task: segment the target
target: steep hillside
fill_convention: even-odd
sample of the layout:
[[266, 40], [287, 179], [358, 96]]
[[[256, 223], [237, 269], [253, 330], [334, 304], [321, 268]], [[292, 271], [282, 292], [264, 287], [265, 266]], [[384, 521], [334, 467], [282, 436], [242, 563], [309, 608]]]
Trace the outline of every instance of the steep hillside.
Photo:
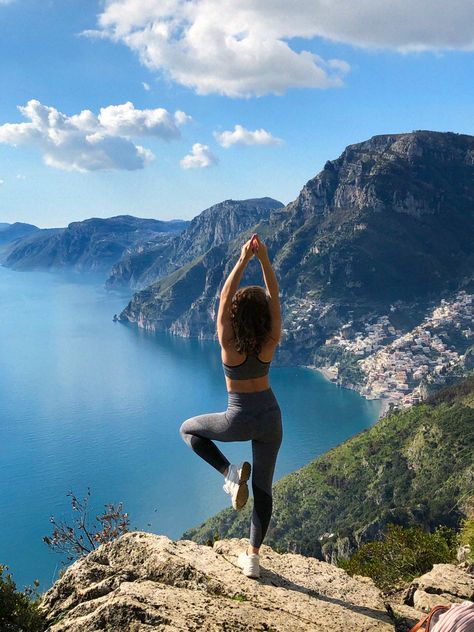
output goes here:
[[186, 230], [167, 244], [152, 245], [148, 247], [141, 245], [127, 253], [112, 269], [111, 274], [107, 282], [107, 287], [128, 286], [135, 288], [143, 288], [203, 255], [211, 248], [226, 244], [240, 234], [263, 219], [268, 218], [271, 212], [282, 207], [282, 203], [267, 197], [254, 199], [240, 200], [226, 200], [210, 207], [202, 212], [192, 220]]
[[126, 248], [148, 240], [163, 240], [168, 241], [171, 235], [184, 229], [187, 223], [179, 221], [166, 222], [152, 219], [143, 219], [124, 215], [105, 219], [95, 218], [69, 224], [67, 228], [50, 231], [40, 231], [31, 237], [15, 242], [4, 261], [4, 265], [16, 269], [33, 269], [72, 268], [78, 271], [108, 271], [121, 257]]
[[[276, 482], [274, 486], [274, 510], [266, 542], [277, 550], [292, 551], [331, 561], [346, 557], [363, 542], [377, 539], [389, 522], [405, 525], [422, 525], [431, 529], [440, 524], [456, 527], [463, 512], [463, 501], [474, 490], [474, 374], [456, 385], [443, 389], [430, 399], [407, 410], [388, 414], [369, 429], [365, 430], [298, 470]], [[227, 508], [200, 526], [186, 531], [182, 537], [202, 543], [213, 539], [215, 532], [221, 538], [248, 536], [249, 522], [253, 503], [249, 502], [239, 513]]]

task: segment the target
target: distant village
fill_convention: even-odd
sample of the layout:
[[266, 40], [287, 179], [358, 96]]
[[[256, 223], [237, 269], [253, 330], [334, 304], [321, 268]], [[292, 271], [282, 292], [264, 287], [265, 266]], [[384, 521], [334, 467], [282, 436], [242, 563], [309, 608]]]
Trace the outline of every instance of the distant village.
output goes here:
[[[361, 394], [370, 400], [382, 398], [401, 409], [422, 400], [422, 384], [428, 381], [443, 383], [443, 378], [462, 364], [464, 351], [474, 343], [474, 310], [473, 295], [460, 290], [452, 300], [443, 300], [424, 319], [422, 323], [407, 333], [400, 332], [392, 325], [389, 314], [380, 316], [356, 330], [352, 321], [345, 324], [332, 336], [325, 341], [327, 346], [335, 345], [338, 350], [348, 352], [358, 358], [357, 363], [365, 377], [360, 385], [354, 385]], [[292, 317], [297, 332], [303, 330], [308, 334], [313, 325], [307, 311], [301, 310], [301, 304], [298, 309], [293, 309]], [[339, 382], [340, 363], [336, 360], [333, 365], [324, 367], [323, 372], [329, 379]]]

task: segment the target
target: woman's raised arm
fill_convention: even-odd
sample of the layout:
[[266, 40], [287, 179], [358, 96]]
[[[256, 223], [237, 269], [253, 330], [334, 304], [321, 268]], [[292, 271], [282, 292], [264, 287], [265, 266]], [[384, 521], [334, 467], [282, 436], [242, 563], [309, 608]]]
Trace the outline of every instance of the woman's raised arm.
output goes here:
[[239, 259], [226, 280], [221, 291], [217, 319], [217, 332], [219, 342], [223, 348], [233, 339], [234, 335], [230, 313], [230, 308], [232, 303], [232, 299], [239, 286], [243, 273], [249, 261], [255, 254], [251, 246], [251, 240], [249, 240], [243, 245]]
[[255, 249], [255, 253], [261, 264], [264, 280], [269, 297], [269, 302], [272, 326], [270, 336], [275, 343], [279, 342], [281, 335], [281, 314], [278, 282], [269, 258], [266, 246], [262, 243], [257, 234], [253, 238], [256, 242], [258, 247]]

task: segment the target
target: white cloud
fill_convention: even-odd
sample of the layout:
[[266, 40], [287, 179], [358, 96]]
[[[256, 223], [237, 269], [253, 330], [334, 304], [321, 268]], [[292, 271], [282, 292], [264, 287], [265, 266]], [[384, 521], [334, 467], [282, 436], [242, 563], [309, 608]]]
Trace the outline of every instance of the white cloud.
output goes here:
[[214, 132], [214, 136], [221, 146], [225, 148], [229, 148], [233, 145], [274, 145], [282, 143], [282, 139], [275, 137], [269, 132], [262, 128], [252, 131], [248, 130], [244, 127], [242, 125], [236, 124], [233, 131], [227, 130], [220, 133]]
[[51, 107], [43, 105], [37, 100], [30, 100], [27, 105], [17, 107], [29, 122], [17, 123], [7, 123], [0, 126], [0, 142], [12, 145], [34, 145], [42, 151], [45, 164], [65, 170], [90, 171], [105, 169], [119, 169], [130, 170], [141, 169], [155, 157], [151, 151], [135, 143], [132, 139], [136, 137], [155, 137], [167, 141], [180, 138], [180, 126], [192, 119], [179, 109], [173, 114], [162, 108], [138, 110], [131, 102], [101, 108], [98, 116], [89, 110], [83, 110], [79, 114], [68, 116]]
[[199, 94], [218, 93], [233, 97], [259, 96], [270, 93], [282, 94], [289, 88], [302, 87], [325, 88], [341, 86], [349, 67], [346, 61], [338, 59], [325, 60], [313, 52], [292, 48], [292, 38], [321, 38], [367, 48], [384, 48], [406, 53], [425, 50], [474, 50], [474, 3], [470, 0], [389, 0], [337, 0], [295, 0], [290, 4], [285, 0], [195, 0], [106, 0], [104, 10], [99, 16], [98, 29], [85, 31], [84, 34], [122, 42], [139, 55], [142, 63], [176, 82], [194, 89]]
[[16, 177], [16, 179], [21, 180], [26, 180], [26, 176], [22, 174], [17, 174]]
[[0, 179], [0, 186], [2, 186], [5, 182], [3, 179]]
[[[198, 94], [218, 93], [233, 97], [260, 96], [269, 93], [282, 94], [290, 87], [336, 87], [343, 85], [343, 77], [348, 68], [347, 64], [335, 65], [308, 51], [295, 52], [285, 40], [298, 33], [283, 33], [277, 21], [266, 23], [272, 10], [263, 2], [232, 0], [222, 3], [218, 0], [197, 0], [193, 3], [182, 0], [109, 0], [99, 18], [99, 30], [84, 31], [85, 35], [110, 38], [114, 41], [124, 43], [139, 55], [142, 63], [151, 69], [162, 71], [166, 77], [196, 90]], [[288, 5], [284, 3], [284, 14], [288, 14]]]
[[181, 159], [180, 164], [183, 169], [200, 168], [210, 167], [218, 162], [217, 158], [210, 150], [208, 145], [204, 145], [200, 143], [193, 144], [191, 153]]
[[147, 91], [147, 92], [151, 90], [151, 86], [146, 82], [142, 82], [142, 85], [145, 91]]

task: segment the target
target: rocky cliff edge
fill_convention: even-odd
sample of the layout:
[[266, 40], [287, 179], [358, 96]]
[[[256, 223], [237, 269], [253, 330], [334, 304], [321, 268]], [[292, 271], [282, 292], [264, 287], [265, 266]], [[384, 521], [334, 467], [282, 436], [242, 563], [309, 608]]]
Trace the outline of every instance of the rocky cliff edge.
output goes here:
[[47, 615], [50, 632], [94, 632], [98, 629], [125, 632], [165, 631], [254, 632], [259, 631], [288, 632], [325, 631], [378, 632], [407, 629], [399, 626], [402, 616], [407, 624], [418, 619], [422, 612], [406, 605], [390, 604], [369, 578], [348, 575], [345, 571], [331, 564], [293, 553], [280, 554], [264, 544], [261, 549], [261, 577], [257, 580], [244, 577], [236, 563], [238, 553], [248, 545], [248, 540], [231, 539], [218, 541], [212, 547], [185, 540], [172, 541], [168, 537], [142, 532], [131, 532], [111, 543], [105, 544], [87, 556], [75, 562], [43, 597], [42, 608]]

